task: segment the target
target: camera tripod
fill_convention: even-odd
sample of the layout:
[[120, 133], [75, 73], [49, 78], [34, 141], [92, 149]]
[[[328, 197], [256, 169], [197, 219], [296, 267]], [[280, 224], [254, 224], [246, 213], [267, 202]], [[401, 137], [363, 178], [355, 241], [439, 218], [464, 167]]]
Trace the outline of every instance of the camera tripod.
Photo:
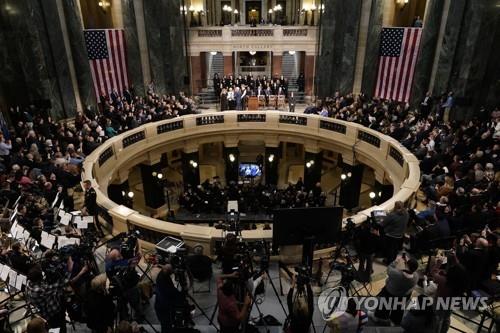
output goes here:
[[[188, 305], [187, 299], [189, 299], [192, 303], [209, 322], [209, 324], [215, 328], [218, 333], [220, 329], [214, 324], [213, 320], [213, 316], [209, 318], [206, 313], [196, 301], [188, 292], [186, 276], [186, 271], [183, 269], [176, 269], [174, 273], [176, 280], [181, 289], [181, 293], [184, 300], [184, 307]], [[184, 331], [188, 329], [184, 323], [186, 320], [186, 318], [182, 318], [182, 323], [184, 324], [178, 326], [174, 325], [173, 332], [181, 331], [184, 330]], [[192, 332], [200, 332], [192, 328], [191, 328]], [[191, 318], [188, 319], [191, 320]]]
[[336, 267], [335, 264], [341, 256], [344, 251], [346, 253], [345, 258], [345, 266], [347, 271], [355, 272], [356, 276], [347, 278], [344, 277], [344, 273], [345, 272], [341, 271], [342, 277], [340, 283], [346, 290], [351, 296], [361, 296], [360, 293], [361, 290], [365, 290], [368, 296], [372, 296], [367, 286], [370, 282], [364, 282], [357, 280], [363, 285], [359, 288], [353, 287], [353, 282], [359, 274], [358, 275], [359, 271], [355, 268], [352, 257], [349, 253], [347, 246], [349, 242], [350, 237], [344, 237], [337, 248], [332, 256], [332, 260], [330, 269], [324, 282], [324, 284], [327, 284], [329, 278], [333, 271]]

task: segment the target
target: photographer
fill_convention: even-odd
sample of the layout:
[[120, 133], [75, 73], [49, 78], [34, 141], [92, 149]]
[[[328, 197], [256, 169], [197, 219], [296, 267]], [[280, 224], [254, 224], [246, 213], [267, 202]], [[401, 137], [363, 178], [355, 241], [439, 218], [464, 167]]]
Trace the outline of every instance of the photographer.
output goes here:
[[235, 279], [239, 276], [237, 272], [230, 274], [224, 274], [217, 277], [217, 297], [219, 306], [218, 319], [220, 327], [220, 333], [236, 333], [240, 331], [239, 326], [244, 323], [247, 318], [249, 307], [251, 303], [251, 298], [248, 292], [245, 296], [243, 304], [240, 309], [239, 303], [235, 295], [234, 288], [234, 282], [230, 279]]
[[363, 331], [363, 327], [368, 321], [367, 315], [363, 311], [356, 309], [356, 303], [353, 298], [349, 298], [347, 303], [347, 307], [344, 313], [338, 315], [337, 316], [335, 312], [327, 321], [327, 325], [331, 328], [331, 333], [359, 333]]
[[169, 264], [162, 266], [156, 280], [156, 287], [155, 292], [156, 296], [155, 301], [155, 311], [161, 326], [161, 333], [168, 333], [172, 332], [172, 324], [174, 323], [175, 307], [183, 303], [184, 299], [180, 291], [175, 287], [170, 275], [173, 273], [173, 267]]
[[[28, 282], [26, 292], [27, 298], [29, 302], [38, 308], [42, 317], [46, 319], [50, 328], [60, 328], [62, 333], [66, 331], [65, 313], [65, 309], [63, 297], [64, 289], [68, 283], [69, 271], [71, 267], [70, 259], [68, 259], [68, 267], [66, 272], [57, 272], [61, 275], [55, 280], [53, 276], [51, 279], [45, 278], [40, 266], [36, 266], [31, 269], [28, 274]], [[88, 271], [88, 267], [84, 266], [78, 275], [77, 274], [70, 282], [75, 282]], [[45, 259], [52, 260], [51, 253], [45, 253]]]
[[[402, 256], [397, 256], [396, 260], [389, 265], [387, 269], [387, 274], [388, 276], [384, 287], [377, 297], [382, 298], [400, 298], [408, 297], [417, 283], [419, 277], [416, 271], [418, 268], [418, 262], [412, 258], [407, 258], [406, 253], [403, 252]], [[386, 309], [378, 309], [374, 312], [369, 312], [369, 315], [372, 320], [377, 323], [388, 323], [390, 318], [393, 322], [398, 325], [402, 318], [403, 313], [402, 309], [396, 309], [392, 310]]]
[[304, 333], [308, 332], [311, 325], [314, 309], [314, 296], [309, 281], [300, 281], [308, 278], [299, 276], [299, 282], [298, 286], [295, 276], [292, 276], [292, 284], [287, 296], [287, 301], [289, 313], [289, 325], [286, 333]]
[[220, 249], [219, 256], [219, 260], [221, 261], [223, 274], [229, 274], [233, 272], [233, 268], [236, 264], [235, 254], [236, 256], [238, 240], [235, 235], [231, 233], [228, 233], [223, 247]]
[[395, 202], [394, 210], [386, 216], [384, 218], [380, 224], [383, 228], [384, 234], [384, 238], [386, 253], [386, 260], [388, 264], [393, 262], [402, 246], [402, 240], [408, 224], [409, 219], [409, 215], [407, 211], [404, 206], [403, 202], [399, 201]]
[[140, 257], [125, 259], [122, 254], [119, 248], [113, 248], [106, 257], [105, 262], [105, 268], [107, 277], [110, 279], [113, 288], [116, 288], [114, 295], [118, 295], [123, 298], [119, 305], [120, 317], [124, 318], [128, 317], [128, 309], [127, 305], [130, 304], [135, 313], [135, 318], [139, 323], [144, 318], [141, 301], [141, 296], [140, 291], [137, 285], [139, 281], [139, 277], [135, 269]]
[[84, 307], [87, 318], [87, 326], [96, 333], [107, 333], [109, 329], [113, 327], [115, 314], [115, 305], [112, 296], [109, 294], [106, 286], [107, 278], [105, 274], [100, 274], [91, 281], [91, 288], [86, 297]]

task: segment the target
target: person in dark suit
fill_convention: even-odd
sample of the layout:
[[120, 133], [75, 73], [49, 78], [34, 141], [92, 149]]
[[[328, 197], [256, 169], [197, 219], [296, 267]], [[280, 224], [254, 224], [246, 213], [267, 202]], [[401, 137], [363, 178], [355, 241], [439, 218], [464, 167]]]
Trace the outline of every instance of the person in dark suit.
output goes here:
[[101, 235], [104, 235], [99, 223], [98, 214], [98, 208], [96, 200], [97, 197], [96, 192], [93, 188], [90, 180], [84, 180], [84, 189], [85, 193], [84, 198], [84, 207], [82, 210], [86, 211], [87, 214], [94, 217], [94, 224], [97, 229]]
[[427, 91], [426, 95], [423, 100], [420, 104], [420, 112], [422, 116], [422, 118], [427, 118], [432, 108], [432, 100], [431, 93]]
[[294, 94], [295, 93], [291, 92], [289, 98], [288, 97], [289, 112], [295, 112], [295, 99]]

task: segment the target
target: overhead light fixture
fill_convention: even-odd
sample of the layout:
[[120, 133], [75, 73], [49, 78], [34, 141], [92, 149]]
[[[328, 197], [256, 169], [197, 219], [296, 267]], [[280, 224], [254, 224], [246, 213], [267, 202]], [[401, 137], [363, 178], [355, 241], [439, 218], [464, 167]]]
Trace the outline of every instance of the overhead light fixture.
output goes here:
[[256, 12], [256, 9], [251, 9], [251, 12]]
[[126, 194], [125, 191], [121, 191], [123, 198]]
[[216, 51], [212, 51], [209, 53], [213, 56], [217, 55], [218, 52]]
[[350, 177], [348, 178], [352, 177], [352, 173], [350, 172], [348, 172], [347, 175], [347, 177]]
[[109, 1], [101, 0], [103, 1], [99, 1], [98, 4], [98, 6], [102, 8], [104, 10], [111, 5]]
[[249, 51], [250, 56], [251, 55], [255, 55], [256, 53], [256, 51]]
[[315, 161], [314, 163], [314, 160], [310, 160], [309, 163], [312, 165], [314, 165]]
[[273, 9], [269, 9], [268, 13], [271, 14], [273, 13]]
[[347, 176], [346, 174], [342, 173], [340, 177], [342, 181], [343, 180], [346, 180]]
[[127, 193], [127, 195], [131, 200], [134, 196], [134, 192], [130, 191]]
[[230, 155], [229, 153], [229, 158], [230, 162], [234, 162], [236, 160], [235, 155], [231, 153]]
[[163, 178], [163, 174], [162, 173], [158, 173], [157, 176], [157, 178], [161, 180]]
[[193, 168], [197, 168], [198, 167], [198, 163], [196, 161], [192, 160], [189, 161], [191, 162], [189, 162]]
[[156, 177], [157, 176], [157, 172], [155, 171], [153, 171], [152, 174], [153, 177]]
[[270, 154], [268, 158], [269, 163], [270, 162], [273, 162], [274, 160], [274, 156], [275, 158], [274, 154]]
[[287, 52], [291, 55], [293, 55], [297, 52], [295, 51], [291, 50]]
[[382, 193], [383, 192], [379, 191], [378, 196], [381, 197], [382, 197]]
[[370, 199], [374, 199], [376, 197], [376, 193], [374, 192], [370, 192], [369, 195]]
[[237, 9], [234, 9], [233, 13], [236, 14], [238, 14], [239, 13]]
[[311, 167], [311, 163], [309, 162], [307, 162], [306, 165], [307, 168], [310, 168]]

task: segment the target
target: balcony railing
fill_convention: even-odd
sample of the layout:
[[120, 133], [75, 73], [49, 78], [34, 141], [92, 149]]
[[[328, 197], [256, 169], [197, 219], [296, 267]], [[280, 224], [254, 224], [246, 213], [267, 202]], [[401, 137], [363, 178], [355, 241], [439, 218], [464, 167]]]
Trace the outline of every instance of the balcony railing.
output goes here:
[[315, 54], [317, 51], [317, 46], [318, 26], [260, 26], [256, 28], [249, 26], [231, 26], [206, 27], [194, 27], [190, 28], [190, 47], [191, 53], [218, 51], [223, 52], [259, 50], [263, 50], [276, 52], [293, 50], [298, 51], [305, 51], [309, 54]]

